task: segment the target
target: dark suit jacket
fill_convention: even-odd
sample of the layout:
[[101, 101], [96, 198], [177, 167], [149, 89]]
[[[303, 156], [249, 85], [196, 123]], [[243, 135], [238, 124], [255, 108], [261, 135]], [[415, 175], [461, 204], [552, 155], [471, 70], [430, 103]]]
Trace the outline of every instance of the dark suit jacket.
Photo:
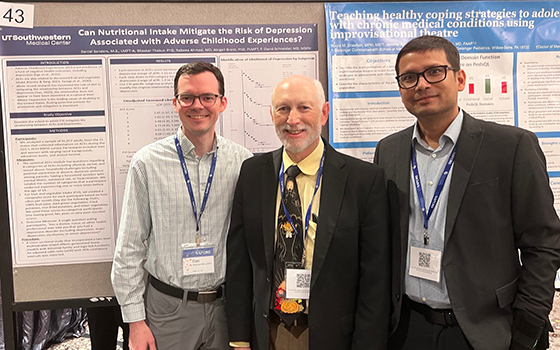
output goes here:
[[[555, 274], [560, 264], [560, 225], [554, 206], [544, 156], [533, 133], [519, 128], [477, 120], [465, 113], [461, 133], [457, 142], [457, 151], [451, 179], [445, 229], [445, 242], [442, 265], [453, 310], [462, 330], [476, 350], [493, 350], [508, 349], [511, 340], [514, 311], [523, 310], [545, 321], [549, 328], [548, 315], [552, 306]], [[376, 149], [375, 162], [385, 169], [394, 223], [393, 254], [393, 304], [392, 325], [395, 330], [400, 314], [407, 255], [410, 186], [412, 126], [380, 141]], [[523, 265], [519, 262], [518, 248], [521, 254]]]
[[[389, 217], [387, 196], [382, 168], [337, 152], [325, 142], [326, 151], [320, 201], [319, 214], [313, 258], [309, 310], [309, 350], [386, 349], [389, 325], [390, 295]], [[269, 317], [272, 295], [272, 285], [278, 176], [283, 152], [279, 150], [249, 159], [243, 163], [234, 198], [231, 224], [227, 244], [227, 301], [226, 306], [230, 341], [250, 341], [252, 350], [269, 350]]]

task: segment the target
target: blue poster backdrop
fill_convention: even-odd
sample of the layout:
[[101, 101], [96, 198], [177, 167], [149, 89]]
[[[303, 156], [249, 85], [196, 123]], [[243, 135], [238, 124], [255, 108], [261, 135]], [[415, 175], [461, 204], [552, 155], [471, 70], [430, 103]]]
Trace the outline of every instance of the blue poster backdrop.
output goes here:
[[375, 146], [381, 138], [415, 123], [415, 118], [407, 112], [400, 100], [394, 67], [397, 53], [409, 39], [423, 35], [443, 36], [455, 44], [461, 55], [461, 65], [467, 75], [467, 87], [459, 95], [459, 105], [472, 115], [482, 119], [522, 127], [536, 133], [547, 158], [551, 184], [556, 196], [560, 195], [560, 1], [536, 2], [511, 2], [491, 1], [485, 2], [333, 3], [325, 3], [326, 16], [329, 75], [329, 98], [331, 102], [330, 127], [330, 142], [338, 149], [363, 159], [372, 161]]

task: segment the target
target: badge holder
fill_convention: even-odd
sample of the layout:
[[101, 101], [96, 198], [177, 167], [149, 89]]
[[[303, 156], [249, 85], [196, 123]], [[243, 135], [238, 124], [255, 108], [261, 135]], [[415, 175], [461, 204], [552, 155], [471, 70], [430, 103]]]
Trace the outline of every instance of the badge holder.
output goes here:
[[410, 258], [409, 275], [415, 277], [438, 283], [440, 282], [442, 253], [441, 251], [411, 245], [410, 250]]
[[285, 262], [285, 280], [281, 284], [275, 293], [275, 297], [274, 308], [284, 313], [288, 314], [292, 314], [304, 311], [305, 310], [304, 299], [308, 299], [309, 293], [305, 294], [306, 298], [300, 298], [297, 294], [292, 296], [288, 297], [287, 286], [290, 281], [298, 277], [289, 278], [289, 275], [296, 274], [299, 272], [311, 271], [303, 269], [303, 264], [296, 262]]
[[215, 273], [214, 258], [214, 247], [206, 243], [200, 243], [200, 239], [197, 239], [197, 243], [185, 243], [181, 244], [183, 271], [183, 275], [187, 276], [192, 275], [206, 274]]
[[309, 299], [310, 289], [311, 274], [311, 270], [304, 269], [303, 263], [299, 262], [286, 262], [286, 269], [285, 273], [286, 279], [286, 298], [291, 299]]

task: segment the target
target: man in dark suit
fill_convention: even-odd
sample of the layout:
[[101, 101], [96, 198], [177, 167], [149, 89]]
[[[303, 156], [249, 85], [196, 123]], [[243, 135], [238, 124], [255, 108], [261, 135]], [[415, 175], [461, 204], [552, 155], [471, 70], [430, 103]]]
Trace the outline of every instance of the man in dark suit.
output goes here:
[[425, 36], [414, 39], [404, 46], [398, 55], [396, 64], [397, 78], [403, 104], [418, 120], [415, 125], [381, 140], [376, 147], [375, 162], [385, 169], [394, 223], [393, 256], [393, 327], [398, 326], [390, 339], [391, 349], [464, 349], [491, 350], [548, 348], [549, 316], [553, 301], [555, 273], [560, 264], [560, 224], [555, 210], [544, 157], [535, 134], [525, 130], [475, 119], [458, 107], [458, 92], [465, 88], [466, 73], [460, 68], [459, 52], [448, 40], [439, 37]]
[[[227, 246], [227, 311], [230, 345], [259, 350], [309, 349], [314, 350], [385, 349], [388, 335], [390, 296], [390, 261], [388, 204], [383, 172], [378, 166], [338, 153], [320, 137], [321, 129], [328, 119], [329, 106], [320, 83], [304, 76], [292, 76], [279, 83], [272, 93], [271, 116], [283, 148], [248, 160], [243, 164], [235, 194]], [[310, 282], [296, 285], [306, 296], [291, 298], [289, 290], [294, 273]], [[294, 181], [286, 174], [294, 164], [302, 171]], [[301, 215], [294, 214], [288, 207], [292, 205], [301, 208]], [[303, 257], [287, 258], [296, 255], [298, 246], [303, 246]], [[299, 204], [289, 201], [299, 192]]]

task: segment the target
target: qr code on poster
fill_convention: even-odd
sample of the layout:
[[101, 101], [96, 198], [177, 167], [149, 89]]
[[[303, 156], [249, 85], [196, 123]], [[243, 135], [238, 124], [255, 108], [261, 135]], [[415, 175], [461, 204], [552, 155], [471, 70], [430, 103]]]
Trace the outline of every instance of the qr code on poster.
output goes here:
[[311, 275], [309, 274], [297, 274], [296, 285], [297, 288], [310, 288], [310, 281]]
[[429, 268], [430, 266], [430, 260], [431, 254], [429, 253], [423, 252], [419, 252], [418, 259], [418, 266], [420, 267]]

